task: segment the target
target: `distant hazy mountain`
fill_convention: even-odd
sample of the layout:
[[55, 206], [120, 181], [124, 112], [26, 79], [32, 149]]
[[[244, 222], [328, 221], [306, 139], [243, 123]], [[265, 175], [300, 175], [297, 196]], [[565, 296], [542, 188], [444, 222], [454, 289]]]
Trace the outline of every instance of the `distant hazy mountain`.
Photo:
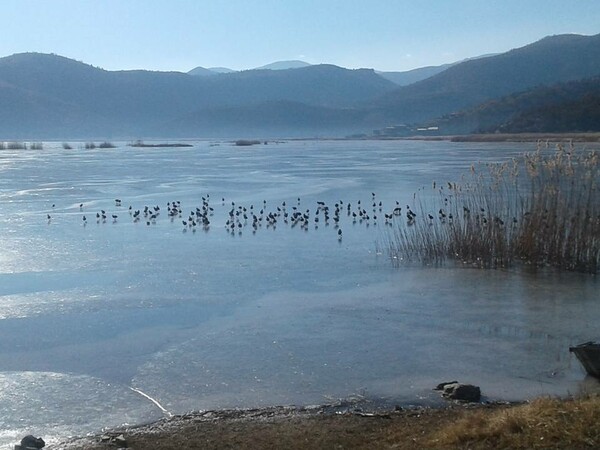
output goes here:
[[495, 56], [495, 54], [488, 54], [465, 59], [461, 61], [435, 66], [430, 66], [399, 72], [387, 72], [377, 71], [376, 73], [400, 86], [406, 86], [431, 77], [440, 73], [453, 66], [467, 61]]
[[399, 86], [406, 86], [428, 78], [442, 72], [454, 64], [451, 63], [438, 66], [430, 66], [399, 72], [388, 72], [376, 71], [379, 75], [391, 81]]
[[467, 61], [453, 66], [438, 74], [419, 82], [398, 89], [392, 93], [388, 93], [374, 101], [369, 106], [396, 122], [413, 122], [427, 120], [476, 105], [488, 100], [540, 85], [575, 80], [594, 76], [600, 74], [600, 36], [559, 35], [545, 38], [535, 43], [499, 55]]
[[279, 61], [262, 66], [255, 69], [258, 70], [262, 70], [266, 69], [271, 70], [281, 70], [294, 69], [306, 67], [310, 66], [311, 64], [298, 60], [291, 60], [287, 61]]
[[[302, 68], [310, 66], [312, 64], [297, 60], [291, 60], [289, 61], [280, 61], [271, 63], [251, 70], [282, 70]], [[231, 69], [222, 67], [206, 68], [199, 66], [186, 73], [196, 76], [210, 76], [218, 74], [238, 72]]]
[[218, 67], [206, 68], [199, 66], [187, 72], [187, 74], [195, 76], [212, 76], [222, 74], [235, 72], [234, 70], [222, 67]]
[[219, 73], [211, 69], [204, 68], [204, 67], [199, 66], [187, 72], [189, 75], [198, 76], [213, 76], [218, 74]]
[[207, 69], [209, 70], [217, 73], [231, 73], [236, 71], [234, 70], [229, 68], [223, 67], [211, 67]]

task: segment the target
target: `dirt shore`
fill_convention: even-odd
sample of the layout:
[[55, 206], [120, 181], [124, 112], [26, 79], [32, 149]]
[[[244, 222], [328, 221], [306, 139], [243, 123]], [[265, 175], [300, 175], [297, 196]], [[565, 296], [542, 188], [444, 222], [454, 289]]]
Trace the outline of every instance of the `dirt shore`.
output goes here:
[[288, 449], [292, 450], [325, 449], [395, 449], [406, 450], [429, 449], [468, 449], [472, 450], [495, 449], [566, 449], [570, 450], [600, 448], [600, 394], [587, 394], [579, 397], [562, 399], [543, 397], [519, 404], [493, 403], [459, 403], [450, 401], [440, 408], [403, 409], [396, 406], [393, 410], [377, 409], [365, 409], [355, 404], [342, 404], [308, 407], [270, 407], [257, 409], [205, 411], [176, 416], [143, 426], [107, 432], [101, 435], [71, 440], [49, 446], [48, 450], [107, 450], [121, 448], [141, 450], [234, 449]]
[[300, 408], [290, 407], [278, 407], [244, 410], [229, 410], [198, 412], [177, 416], [140, 427], [112, 431], [101, 435], [71, 440], [47, 447], [51, 450], [104, 450], [120, 448], [163, 450], [206, 449], [295, 449], [347, 448], [358, 449], [390, 448], [399, 449], [436, 448], [434, 433], [460, 419], [481, 411], [496, 411], [511, 407], [506, 404], [470, 404], [449, 403], [445, 408], [398, 409], [390, 411], [364, 412], [359, 409], [342, 411], [326, 406]]

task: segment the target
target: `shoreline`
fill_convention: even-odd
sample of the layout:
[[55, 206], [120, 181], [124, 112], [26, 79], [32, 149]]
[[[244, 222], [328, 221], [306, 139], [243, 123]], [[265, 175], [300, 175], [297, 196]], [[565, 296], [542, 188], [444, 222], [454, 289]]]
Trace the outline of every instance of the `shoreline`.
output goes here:
[[[188, 137], [170, 138], [166, 140], [185, 141], [171, 144], [165, 142], [165, 138], [155, 137], [147, 138], [146, 141], [160, 143], [124, 144], [128, 147], [141, 148], [193, 147], [188, 141], [227, 142], [235, 145], [237, 141], [246, 141], [251, 142], [256, 141], [256, 145], [279, 144], [289, 141], [438, 141], [461, 142], [535, 142], [539, 141], [560, 142], [579, 142], [600, 143], [600, 132], [575, 132], [548, 133], [507, 133], [485, 134], [441, 135], [378, 136], [354, 136], [336, 137], [332, 136], [278, 137], [245, 138], [228, 136], [212, 137]], [[63, 139], [49, 138], [47, 139], [19, 139], [18, 142], [73, 142], [84, 143], [87, 139]], [[121, 138], [115, 138], [115, 142], [131, 142], [131, 136]]]
[[[360, 434], [370, 427], [393, 426], [400, 423], [406, 428], [406, 436], [412, 447], [416, 435], [423, 435], [425, 430], [461, 418], [470, 412], [483, 411], [496, 411], [524, 404], [524, 402], [494, 402], [466, 403], [455, 401], [449, 401], [438, 407], [396, 407], [392, 409], [364, 409], [355, 405], [338, 405], [328, 404], [308, 406], [276, 406], [242, 409], [220, 409], [190, 412], [160, 419], [149, 423], [117, 428], [88, 436], [67, 438], [58, 443], [47, 446], [47, 450], [99, 450], [120, 447], [138, 449], [153, 448], [162, 450], [190, 448], [231, 448], [228, 440], [235, 439], [237, 448], [280, 448], [271, 441], [260, 444], [255, 440], [259, 435], [272, 434], [268, 439], [282, 439], [285, 434], [294, 433], [293, 429], [310, 428], [314, 434], [325, 435], [333, 433], [329, 438], [336, 440], [335, 434], [341, 432], [352, 434]], [[188, 441], [205, 438], [201, 446], [196, 447]], [[283, 448], [292, 448], [285, 444]], [[395, 446], [400, 449], [405, 447]]]
[[427, 141], [473, 142], [535, 142], [539, 141], [560, 142], [600, 142], [600, 132], [593, 132], [589, 133], [515, 133], [491, 134], [444, 135], [436, 136], [421, 135], [401, 137], [374, 137], [364, 138], [367, 140], [404, 140]]
[[356, 407], [327, 405], [302, 407], [284, 406], [249, 409], [230, 409], [193, 412], [134, 427], [116, 429], [92, 436], [73, 438], [48, 446], [48, 450], [105, 450], [118, 448], [164, 450], [203, 449], [267, 449], [306, 450], [320, 448], [393, 448], [397, 450], [436, 449], [465, 449], [476, 450], [525, 448], [532, 449], [565, 449], [598, 448], [600, 444], [600, 394], [591, 394], [578, 398], [555, 399], [544, 397], [521, 403], [463, 403], [451, 401], [439, 408], [422, 407], [411, 409], [398, 408], [369, 412]]
[[[600, 132], [567, 132], [563, 133], [507, 133], [485, 134], [433, 135], [384, 136], [329, 137], [325, 136], [321, 137], [298, 137], [262, 138], [260, 142], [281, 143], [288, 141], [437, 141], [460, 142], [536, 142], [540, 141], [557, 142], [581, 142], [600, 143]], [[199, 140], [210, 140], [210, 138], [199, 138]], [[231, 138], [222, 138], [228, 140], [233, 142]]]

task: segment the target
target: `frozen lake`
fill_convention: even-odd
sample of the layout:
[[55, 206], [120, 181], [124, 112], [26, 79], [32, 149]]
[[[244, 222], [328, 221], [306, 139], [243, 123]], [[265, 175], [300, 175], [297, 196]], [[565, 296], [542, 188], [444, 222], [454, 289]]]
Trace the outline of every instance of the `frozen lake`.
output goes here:
[[[458, 179], [476, 161], [501, 161], [534, 148], [533, 144], [485, 144], [437, 142], [294, 141], [240, 148], [226, 142], [199, 141], [189, 148], [131, 148], [122, 143], [113, 149], [64, 150], [59, 143], [45, 143], [43, 150], [2, 150], [0, 158], [0, 446], [15, 443], [25, 434], [40, 435], [50, 443], [59, 436], [80, 435], [107, 427], [152, 421], [166, 414], [213, 408], [323, 403], [356, 396], [390, 405], [434, 404], [440, 400], [431, 389], [440, 382], [455, 379], [480, 385], [485, 396], [492, 400], [516, 400], [541, 395], [566, 395], [580, 392], [586, 375], [568, 351], [569, 345], [597, 338], [600, 309], [597, 277], [578, 274], [534, 273], [409, 266], [394, 269], [381, 249], [387, 229], [383, 215], [412, 202], [415, 190]], [[207, 204], [212, 209], [207, 228], [194, 213]], [[330, 208], [329, 222], [318, 212], [319, 201]], [[352, 218], [359, 202], [370, 218]], [[308, 225], [292, 221], [293, 213], [307, 214]], [[168, 208], [175, 202], [183, 212], [170, 217]], [[335, 204], [340, 205], [339, 223], [333, 222]], [[268, 214], [277, 215], [276, 223], [268, 224]], [[263, 218], [253, 227], [253, 214]]]

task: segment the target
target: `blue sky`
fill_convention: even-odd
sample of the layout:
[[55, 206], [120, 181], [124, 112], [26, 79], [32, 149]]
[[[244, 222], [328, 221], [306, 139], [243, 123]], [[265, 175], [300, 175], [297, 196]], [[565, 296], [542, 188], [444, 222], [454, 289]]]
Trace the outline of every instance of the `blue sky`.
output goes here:
[[592, 35], [600, 33], [600, 0], [307, 0], [1, 0], [2, 36], [0, 40], [0, 56], [30, 51], [58, 54], [110, 70], [137, 69], [187, 71], [197, 66], [209, 67], [222, 66], [238, 70], [256, 67], [278, 60], [300, 59], [312, 63], [330, 63], [349, 68], [369, 67], [380, 70], [397, 71], [452, 62], [469, 57], [511, 50], [552, 34], [573, 33]]

